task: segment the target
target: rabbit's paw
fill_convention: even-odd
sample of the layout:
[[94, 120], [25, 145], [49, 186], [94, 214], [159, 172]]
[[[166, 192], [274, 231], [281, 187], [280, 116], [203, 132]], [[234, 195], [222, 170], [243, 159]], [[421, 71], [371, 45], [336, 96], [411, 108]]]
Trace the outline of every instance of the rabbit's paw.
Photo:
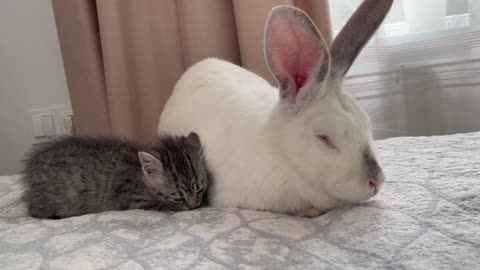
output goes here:
[[323, 215], [325, 212], [322, 211], [318, 209], [311, 207], [310, 207], [296, 213], [295, 215], [300, 217], [313, 218]]

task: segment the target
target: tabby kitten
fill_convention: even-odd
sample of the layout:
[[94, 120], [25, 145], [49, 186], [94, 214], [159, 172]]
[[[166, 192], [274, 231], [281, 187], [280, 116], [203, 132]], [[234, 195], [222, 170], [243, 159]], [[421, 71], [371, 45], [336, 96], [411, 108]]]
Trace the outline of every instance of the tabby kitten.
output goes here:
[[205, 160], [201, 143], [197, 134], [192, 132], [187, 137], [167, 136], [159, 137], [149, 146], [143, 147], [128, 141], [110, 138], [66, 137], [38, 145], [34, 147], [25, 163], [23, 182], [25, 189], [23, 198], [27, 204], [29, 213], [32, 217], [56, 219], [112, 210], [139, 209], [173, 211], [191, 209], [206, 205], [211, 178]]

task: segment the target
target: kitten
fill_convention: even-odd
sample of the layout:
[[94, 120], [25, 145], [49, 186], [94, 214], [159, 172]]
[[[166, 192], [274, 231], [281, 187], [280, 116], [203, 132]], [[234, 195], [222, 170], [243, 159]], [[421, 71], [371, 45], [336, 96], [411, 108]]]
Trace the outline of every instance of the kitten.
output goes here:
[[23, 179], [25, 190], [23, 198], [27, 204], [29, 214], [33, 217], [55, 219], [112, 210], [139, 209], [173, 211], [191, 209], [206, 205], [211, 178], [205, 160], [201, 143], [197, 134], [192, 132], [187, 137], [165, 136], [158, 138], [150, 145], [145, 148], [128, 141], [110, 138], [66, 137], [38, 145], [33, 148], [26, 161]]

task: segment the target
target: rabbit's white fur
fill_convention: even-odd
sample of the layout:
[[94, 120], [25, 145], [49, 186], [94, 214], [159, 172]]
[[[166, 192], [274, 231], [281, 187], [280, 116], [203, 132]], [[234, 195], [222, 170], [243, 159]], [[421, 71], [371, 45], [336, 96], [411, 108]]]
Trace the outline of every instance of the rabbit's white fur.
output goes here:
[[[342, 80], [329, 78], [317, 83], [312, 77], [302, 88], [314, 89], [304, 95], [311, 97], [293, 105], [284, 98], [279, 98], [279, 90], [257, 75], [238, 66], [218, 59], [211, 58], [202, 61], [189, 68], [178, 82], [161, 115], [158, 132], [185, 134], [193, 131], [198, 133], [205, 150], [206, 157], [215, 179], [211, 195], [211, 204], [220, 207], [236, 207], [296, 214], [311, 207], [325, 211], [347, 202], [356, 202], [369, 199], [377, 190], [368, 184], [372, 179], [367, 177], [366, 153], [373, 161], [374, 156], [369, 118], [352, 97], [342, 89]], [[336, 148], [329, 147], [316, 136], [320, 134], [327, 134], [334, 141]], [[374, 161], [378, 171], [373, 180], [379, 187], [383, 182], [383, 174]], [[283, 6], [285, 12], [297, 15], [298, 10]], [[328, 48], [322, 43], [325, 59], [329, 60]], [[274, 74], [276, 69], [270, 65]]]

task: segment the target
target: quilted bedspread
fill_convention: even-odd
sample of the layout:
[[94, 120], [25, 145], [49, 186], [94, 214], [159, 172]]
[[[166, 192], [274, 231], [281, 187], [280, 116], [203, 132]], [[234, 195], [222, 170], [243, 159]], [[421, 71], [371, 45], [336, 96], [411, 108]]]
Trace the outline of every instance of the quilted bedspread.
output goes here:
[[0, 269], [265, 269], [480, 269], [480, 132], [436, 137], [415, 137], [395, 138], [376, 142], [380, 161], [388, 178], [384, 188], [374, 200], [365, 203], [339, 208], [313, 220], [251, 210], [207, 208], [187, 212], [167, 213], [134, 210], [94, 214], [60, 220], [40, 220], [27, 217], [19, 198], [21, 194], [18, 177], [0, 177]]

